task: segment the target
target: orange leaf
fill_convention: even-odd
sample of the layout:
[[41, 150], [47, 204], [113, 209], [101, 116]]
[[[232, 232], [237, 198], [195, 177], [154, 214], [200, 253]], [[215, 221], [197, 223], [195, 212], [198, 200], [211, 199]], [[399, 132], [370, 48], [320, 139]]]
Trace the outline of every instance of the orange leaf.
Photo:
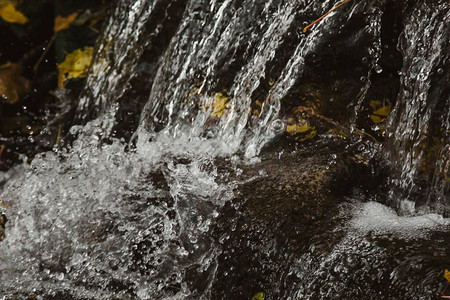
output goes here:
[[28, 18], [15, 8], [14, 4], [10, 3], [0, 7], [0, 17], [5, 21], [9, 23], [25, 24], [28, 22]]
[[446, 280], [450, 283], [450, 271], [447, 269], [445, 269], [444, 275], [443, 275]]
[[70, 24], [75, 20], [79, 13], [75, 12], [66, 17], [58, 16], [55, 18], [54, 23], [54, 31], [55, 33], [65, 29], [69, 28]]

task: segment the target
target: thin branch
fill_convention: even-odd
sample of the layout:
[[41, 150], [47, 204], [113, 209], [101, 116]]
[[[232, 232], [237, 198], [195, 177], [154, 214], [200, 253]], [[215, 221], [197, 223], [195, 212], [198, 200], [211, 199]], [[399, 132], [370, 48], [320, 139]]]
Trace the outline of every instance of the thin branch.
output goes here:
[[351, 0], [345, 0], [345, 1], [341, 3], [335, 7], [330, 10], [319, 18], [307, 26], [303, 29], [303, 33], [306, 33], [307, 30], [316, 23], [323, 19], [325, 17], [332, 12], [344, 4], [350, 1]]

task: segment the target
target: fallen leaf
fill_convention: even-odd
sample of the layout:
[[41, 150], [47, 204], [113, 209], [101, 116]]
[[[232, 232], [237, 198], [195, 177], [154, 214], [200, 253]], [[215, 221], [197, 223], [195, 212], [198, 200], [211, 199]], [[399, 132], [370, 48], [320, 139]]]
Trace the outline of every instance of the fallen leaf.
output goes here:
[[79, 15], [77, 14], [79, 13], [75, 12], [66, 17], [58, 16], [54, 19], [54, 32], [56, 33], [62, 30], [69, 28], [71, 24], [76, 18]]
[[62, 88], [66, 80], [73, 78], [82, 78], [86, 76], [90, 66], [92, 60], [93, 54], [93, 47], [84, 47], [84, 50], [78, 49], [71, 53], [67, 55], [64, 61], [58, 65], [59, 76], [58, 74], [58, 88]]
[[287, 125], [286, 130], [289, 134], [294, 135], [299, 133], [303, 133], [307, 132], [311, 130], [311, 126], [307, 123], [301, 125], [297, 124], [294, 123], [294, 124]]
[[215, 99], [213, 103], [212, 102], [212, 106], [213, 112], [212, 110], [211, 116], [219, 118], [221, 118], [225, 111], [227, 103], [229, 102], [229, 97], [226, 96], [221, 93], [217, 93], [215, 96]]
[[28, 18], [22, 13], [16, 9], [15, 5], [11, 2], [8, 3], [1, 6], [0, 7], [0, 17], [5, 21], [9, 23], [24, 24], [28, 23]]
[[302, 142], [306, 140], [310, 139], [316, 136], [317, 132], [315, 127], [311, 126], [307, 120], [299, 118], [289, 118], [288, 120], [288, 124], [286, 127], [286, 132], [290, 135], [294, 137], [296, 141]]
[[333, 128], [329, 130], [328, 129], [327, 134], [330, 134], [335, 137], [342, 139], [348, 138], [348, 134], [347, 134], [343, 131], [339, 129]]
[[258, 292], [260, 293], [255, 294], [252, 298], [251, 300], [264, 300], [265, 298], [265, 294], [262, 292]]
[[389, 99], [384, 99], [382, 100], [372, 100], [370, 101], [370, 105], [371, 107], [373, 112], [370, 117], [372, 121], [376, 124], [384, 122], [386, 118], [390, 113], [392, 108], [392, 105]]
[[8, 63], [0, 66], [0, 98], [4, 101], [9, 104], [13, 104], [19, 101], [28, 91], [30, 87], [30, 82], [25, 78], [21, 75], [22, 70], [22, 66], [17, 64], [12, 63]]
[[447, 269], [446, 268], [443, 276], [450, 284], [450, 271]]

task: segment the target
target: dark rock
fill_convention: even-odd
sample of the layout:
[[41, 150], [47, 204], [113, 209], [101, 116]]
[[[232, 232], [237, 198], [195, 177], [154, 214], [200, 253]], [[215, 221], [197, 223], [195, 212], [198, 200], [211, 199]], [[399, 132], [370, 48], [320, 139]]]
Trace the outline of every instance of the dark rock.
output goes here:
[[5, 235], [5, 229], [6, 217], [2, 214], [0, 214], [0, 241], [2, 241], [4, 239]]
[[342, 238], [344, 232], [334, 232], [335, 227], [343, 221], [343, 217], [339, 216], [339, 204], [343, 201], [342, 197], [354, 188], [365, 188], [366, 184], [371, 178], [369, 159], [362, 156], [357, 149], [357, 145], [347, 147], [345, 142], [334, 141], [317, 146], [301, 148], [288, 153], [265, 155], [261, 163], [242, 167], [245, 181], [238, 189], [238, 196], [231, 203], [227, 204], [222, 212], [217, 230], [214, 234], [223, 246], [216, 279], [213, 286], [213, 298], [226, 299], [248, 299], [258, 292], [264, 291], [271, 298], [282, 298], [280, 291], [289, 286], [282, 287], [280, 281], [286, 276], [285, 272], [293, 258], [305, 252], [313, 244], [327, 253]]
[[369, 232], [361, 233], [351, 227], [352, 205], [345, 196], [356, 190], [365, 192], [368, 199], [371, 192], [382, 194], [379, 184], [374, 192], [372, 183], [378, 179], [371, 170], [377, 162], [360, 153], [357, 145], [349, 146], [342, 142], [333, 141], [314, 146], [305, 146], [287, 153], [272, 153], [263, 155], [261, 163], [242, 167], [244, 182], [238, 189], [236, 198], [225, 206], [213, 233], [221, 247], [216, 275], [212, 288], [213, 299], [248, 299], [260, 292], [264, 292], [269, 299], [301, 298], [316, 299], [330, 298], [343, 299], [403, 299], [413, 297], [426, 300], [436, 296], [446, 286], [442, 275], [444, 269], [450, 266], [450, 253], [447, 246], [449, 242], [448, 228], [432, 229], [428, 235], [416, 235], [412, 238], [394, 234]]

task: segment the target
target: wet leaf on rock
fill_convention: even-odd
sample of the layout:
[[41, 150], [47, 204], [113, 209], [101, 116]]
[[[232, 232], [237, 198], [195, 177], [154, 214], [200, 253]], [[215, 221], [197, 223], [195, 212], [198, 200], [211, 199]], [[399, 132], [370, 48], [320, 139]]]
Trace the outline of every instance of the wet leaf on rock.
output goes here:
[[54, 24], [54, 32], [56, 33], [62, 30], [69, 28], [78, 15], [78, 14], [79, 13], [75, 12], [66, 17], [58, 16], [55, 17]]
[[217, 93], [215, 96], [215, 99], [212, 105], [213, 112], [212, 110], [211, 116], [219, 118], [221, 118], [225, 111], [227, 103], [229, 102], [229, 97], [221, 93]]
[[294, 137], [297, 141], [301, 142], [316, 137], [317, 131], [315, 127], [310, 125], [309, 118], [315, 114], [314, 108], [305, 106], [299, 106], [292, 109], [292, 116], [288, 118], [288, 123], [286, 127], [286, 132], [290, 135]]
[[255, 294], [252, 298], [251, 300], [264, 300], [265, 298], [265, 294], [262, 292], [258, 292], [260, 293]]
[[371, 120], [376, 124], [384, 122], [386, 118], [390, 113], [392, 108], [392, 105], [389, 99], [384, 99], [382, 100], [371, 100], [370, 103], [373, 112], [370, 116]]
[[[226, 94], [222, 93], [219, 92], [214, 95], [214, 97], [211, 102], [204, 103], [203, 106], [203, 111], [211, 110], [210, 116], [213, 117], [218, 118], [220, 119], [224, 114], [227, 110], [227, 105], [230, 100], [230, 99]], [[189, 94], [189, 98], [190, 98], [199, 91], [195, 87]], [[189, 101], [187, 100], [186, 99], [185, 104]], [[200, 94], [200, 96], [204, 96], [202, 95]]]
[[28, 18], [22, 13], [16, 9], [16, 4], [12, 1], [0, 1], [0, 17], [5, 21], [9, 23], [13, 23], [20, 24], [22, 25], [27, 23], [28, 22]]
[[58, 77], [58, 88], [62, 88], [66, 80], [73, 78], [82, 78], [86, 76], [90, 66], [92, 60], [93, 54], [93, 47], [84, 47], [84, 49], [78, 49], [71, 53], [67, 55], [65, 59], [58, 67], [59, 74]]
[[297, 141], [301, 142], [312, 138], [316, 136], [317, 131], [316, 131], [315, 127], [310, 126], [308, 122], [304, 120], [300, 120], [300, 122], [298, 123], [294, 123], [295, 121], [290, 119], [289, 123], [286, 128], [286, 131], [289, 135], [294, 136]]

